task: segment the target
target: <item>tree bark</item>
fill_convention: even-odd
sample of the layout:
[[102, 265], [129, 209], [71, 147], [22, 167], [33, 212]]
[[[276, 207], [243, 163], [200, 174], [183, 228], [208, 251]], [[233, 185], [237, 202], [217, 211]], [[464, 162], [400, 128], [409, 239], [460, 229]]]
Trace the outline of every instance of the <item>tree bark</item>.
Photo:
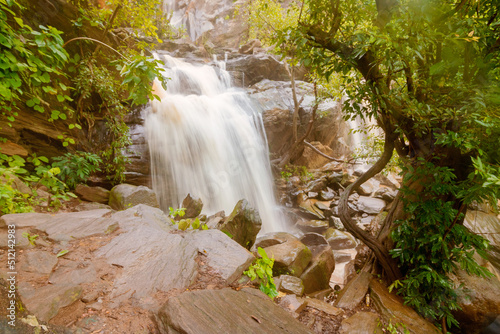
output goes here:
[[384, 168], [390, 160], [392, 156], [394, 148], [394, 137], [391, 133], [387, 131], [385, 137], [384, 152], [378, 161], [366, 172], [353, 183], [345, 189], [340, 198], [339, 205], [339, 216], [345, 228], [354, 236], [359, 239], [372, 250], [376, 258], [386, 273], [387, 277], [391, 282], [400, 278], [401, 274], [395, 260], [390, 255], [387, 249], [379, 240], [357, 226], [356, 222], [351, 217], [348, 211], [348, 197], [361, 185], [384, 169]]

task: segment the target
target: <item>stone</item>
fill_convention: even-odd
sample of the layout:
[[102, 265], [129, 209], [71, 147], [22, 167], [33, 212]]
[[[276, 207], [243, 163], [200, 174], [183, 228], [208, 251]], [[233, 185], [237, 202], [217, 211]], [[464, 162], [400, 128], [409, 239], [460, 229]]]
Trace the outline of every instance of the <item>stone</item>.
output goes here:
[[99, 203], [93, 202], [83, 202], [79, 204], [73, 209], [77, 212], [94, 210], [101, 209], [105, 209], [112, 210], [110, 206], [106, 204]]
[[343, 312], [343, 310], [321, 300], [313, 298], [301, 298], [298, 300], [304, 300], [307, 302], [307, 306], [326, 313], [327, 314], [334, 316], [336, 316]]
[[75, 284], [92, 283], [90, 282], [98, 281], [98, 277], [97, 272], [95, 266], [91, 263], [82, 264], [74, 261], [65, 261], [50, 275], [49, 280], [50, 284], [64, 284], [68, 282]]
[[440, 331], [436, 327], [416, 313], [416, 311], [405, 305], [400, 297], [394, 294], [389, 293], [386, 287], [379, 283], [375, 278], [370, 281], [369, 287], [372, 304], [386, 322], [391, 321], [392, 324], [402, 323], [409, 332], [414, 334], [427, 333], [439, 333]]
[[458, 298], [458, 304], [461, 309], [452, 312], [460, 324], [460, 328], [466, 333], [474, 334], [479, 333], [481, 328], [490, 321], [491, 318], [500, 314], [500, 282], [495, 276], [488, 279], [472, 275], [468, 275], [465, 271], [460, 270], [457, 274], [455, 278], [456, 285], [463, 284], [463, 290], [459, 288], [457, 292]]
[[293, 295], [287, 295], [281, 298], [279, 305], [284, 309], [292, 313], [294, 317], [298, 317], [298, 315], [301, 311], [305, 309], [307, 305], [306, 301], [302, 299], [299, 301], [296, 295], [292, 294]]
[[369, 180], [367, 180], [361, 185], [359, 187], [357, 191], [358, 194], [364, 196], [370, 196], [376, 189], [376, 185], [374, 184]]
[[293, 235], [289, 233], [285, 232], [270, 232], [272, 233], [267, 233], [257, 238], [255, 243], [251, 250], [255, 253], [258, 247], [264, 248], [290, 241], [299, 241], [299, 239]]
[[[331, 160], [319, 154], [313, 149], [309, 146], [305, 146], [301, 157], [293, 163], [298, 165], [305, 166], [309, 169], [316, 169], [321, 167], [327, 163], [331, 161]], [[317, 150], [328, 156], [332, 157], [334, 155], [334, 151], [328, 146], [318, 141], [311, 141], [310, 144]]]
[[264, 248], [267, 255], [275, 260], [273, 268], [273, 276], [278, 276], [282, 274], [289, 274], [300, 278], [300, 276], [308, 265], [312, 258], [312, 253], [304, 244], [297, 240], [295, 242], [294, 240], [274, 245]]
[[314, 203], [314, 204], [317, 208], [323, 211], [331, 209], [330, 208], [330, 202], [318, 201]]
[[[26, 229], [16, 228], [14, 235], [15, 235], [16, 249], [23, 250], [23, 249], [34, 248], [34, 246], [30, 244], [29, 240], [25, 237], [22, 235], [26, 232], [30, 233], [29, 232], [29, 229]], [[9, 246], [8, 230], [4, 227], [5, 228], [0, 228], [0, 249], [2, 249], [7, 250]], [[0, 218], [0, 223], [1, 221], [1, 216]], [[35, 243], [36, 245], [36, 241], [35, 239]]]
[[30, 213], [13, 214], [5, 215], [0, 218], [0, 226], [2, 225], [2, 221], [6, 224], [15, 224], [17, 228], [26, 227], [33, 227], [47, 234], [49, 239], [57, 235], [66, 235], [72, 239], [79, 239], [93, 235], [106, 233], [109, 227], [116, 223], [108, 218], [113, 211], [111, 210], [101, 209], [99, 210], [52, 214]]
[[382, 187], [378, 189], [377, 189], [373, 195], [373, 197], [381, 199], [388, 202], [392, 202], [395, 198], [397, 195], [397, 191], [387, 187]]
[[357, 245], [355, 238], [348, 232], [344, 232], [333, 228], [329, 228], [325, 233], [325, 237], [333, 250], [339, 250], [355, 248]]
[[346, 309], [351, 310], [355, 308], [365, 297], [368, 291], [369, 286], [372, 275], [366, 272], [362, 271], [357, 275], [348, 283], [340, 293], [338, 297], [336, 302], [336, 306]]
[[253, 39], [251, 40], [239, 48], [238, 52], [242, 54], [254, 54], [256, 48], [257, 49], [262, 47], [262, 46], [261, 42], [257, 39]]
[[314, 249], [318, 246], [324, 245], [328, 245], [328, 243], [324, 236], [318, 233], [308, 232], [310, 233], [305, 233], [300, 239], [300, 241], [308, 247], [312, 252], [313, 256], [316, 254]]
[[313, 192], [311, 191], [307, 193], [307, 196], [310, 198], [316, 198], [319, 194], [317, 192]]
[[116, 304], [129, 300], [133, 297], [140, 302], [156, 291], [168, 291], [172, 289], [184, 289], [193, 283], [198, 273], [195, 259], [198, 254], [197, 245], [183, 235], [169, 233], [172, 224], [161, 210], [142, 205], [138, 205], [127, 210], [118, 212], [107, 219], [111, 222], [118, 222], [122, 232], [94, 253], [98, 257], [102, 257], [110, 264], [121, 268], [121, 274], [115, 278], [111, 297]]
[[288, 275], [281, 275], [279, 278], [281, 282], [281, 286], [280, 291], [282, 291], [286, 293], [291, 293], [298, 296], [302, 296], [304, 292], [304, 287], [303, 283], [301, 279], [297, 277]]
[[368, 214], [378, 214], [379, 212], [385, 208], [386, 204], [384, 200], [376, 198], [363, 196], [360, 196], [358, 200], [357, 207], [359, 211], [364, 212]]
[[61, 308], [65, 307], [70, 305], [79, 299], [83, 289], [78, 285], [71, 283], [44, 286], [36, 289], [32, 288], [31, 284], [24, 282], [20, 282], [18, 285], [18, 289], [21, 299], [27, 310], [28, 310], [36, 316], [38, 320], [44, 321], [48, 321], [56, 316]]
[[193, 198], [189, 193], [184, 199], [182, 203], [181, 207], [186, 209], [185, 214], [182, 218], [193, 218], [197, 217], [201, 213], [203, 206], [202, 200], [199, 198]]
[[110, 191], [104, 188], [100, 187], [92, 187], [82, 184], [78, 184], [75, 189], [75, 193], [80, 196], [83, 200], [91, 202], [95, 202], [104, 204], [108, 204], [109, 199], [110, 195]]
[[213, 269], [230, 285], [241, 276], [243, 272], [247, 269], [255, 259], [252, 253], [241, 246], [222, 232], [218, 230], [198, 230], [189, 233], [186, 238], [198, 248], [198, 251], [206, 256], [208, 264]]
[[302, 334], [313, 332], [295, 319], [286, 311], [272, 302], [272, 300], [259, 291], [254, 289], [245, 288], [239, 291], [226, 288], [219, 290], [210, 290], [188, 291], [174, 297], [170, 297], [158, 313], [159, 324], [167, 333], [206, 334], [233, 333], [243, 334], [264, 333], [273, 334], [277, 333]]
[[322, 290], [316, 291], [307, 295], [309, 298], [313, 298], [318, 299], [323, 301], [329, 296], [333, 293], [333, 290], [330, 286], [329, 288]]
[[[267, 54], [260, 53], [256, 54], [248, 55], [228, 60], [226, 67], [227, 71], [244, 72], [244, 85], [242, 86], [248, 87], [253, 85], [264, 79], [275, 80], [290, 80], [284, 63], [279, 61], [274, 56]], [[301, 80], [298, 77], [297, 80]]]
[[221, 231], [229, 234], [232, 238], [234, 240], [244, 247], [248, 249], [252, 247], [256, 240], [257, 235], [261, 229], [262, 223], [261, 219], [257, 210], [251, 207], [247, 201], [243, 199], [238, 202], [230, 216], [223, 223], [220, 228]]
[[21, 270], [28, 272], [35, 273], [43, 275], [47, 275], [51, 273], [55, 266], [57, 265], [58, 259], [56, 256], [46, 251], [38, 250], [33, 250], [25, 253], [22, 259]]
[[302, 212], [308, 215], [313, 219], [325, 219], [324, 213], [314, 205], [317, 201], [316, 199], [309, 199], [305, 194], [301, 193], [297, 195], [297, 204], [301, 211]]
[[22, 157], [24, 157], [28, 156], [29, 152], [23, 147], [19, 145], [8, 140], [5, 142], [0, 142], [0, 154], [4, 154], [10, 156], [14, 155], [18, 155]]
[[316, 291], [323, 290], [329, 287], [330, 278], [335, 268], [335, 259], [332, 250], [329, 245], [320, 245], [315, 247], [314, 254], [310, 263], [300, 277], [302, 279], [304, 286], [304, 293], [309, 294]]
[[308, 192], [313, 192], [317, 193], [326, 188], [327, 182], [327, 178], [325, 177], [320, 177], [320, 178], [310, 181], [305, 187], [305, 192], [310, 193]]
[[321, 200], [324, 201], [332, 201], [334, 198], [336, 194], [331, 188], [327, 187], [327, 190], [321, 190], [319, 195]]
[[330, 217], [329, 218], [329, 222], [331, 227], [336, 229], [337, 230], [341, 231], [345, 231], [345, 228], [340, 218], [338, 217], [332, 216]]
[[206, 218], [206, 225], [211, 229], [220, 229], [221, 226], [224, 222], [225, 215], [224, 211], [221, 211], [217, 213]]
[[114, 187], [113, 187], [110, 193], [109, 202], [108, 204], [115, 210], [124, 210], [139, 204], [144, 204], [152, 207], [159, 208], [158, 200], [154, 191], [144, 186], [136, 186], [129, 184], [120, 184]]
[[380, 321], [379, 317], [376, 313], [368, 312], [358, 312], [348, 318], [343, 320], [341, 326], [340, 330], [340, 334], [364, 334], [368, 333], [372, 334], [383, 334], [382, 328], [379, 327]]
[[328, 221], [322, 220], [309, 220], [305, 221], [301, 221], [297, 222], [295, 226], [302, 231], [307, 232], [322, 233], [326, 231], [328, 229], [329, 225]]

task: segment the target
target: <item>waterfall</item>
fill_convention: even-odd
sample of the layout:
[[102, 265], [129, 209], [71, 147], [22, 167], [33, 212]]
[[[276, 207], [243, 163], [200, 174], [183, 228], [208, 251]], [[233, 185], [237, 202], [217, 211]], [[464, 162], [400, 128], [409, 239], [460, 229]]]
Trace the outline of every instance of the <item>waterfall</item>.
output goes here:
[[165, 76], [169, 78], [166, 92], [157, 85], [156, 90], [162, 101], [153, 101], [146, 117], [145, 126], [152, 161], [153, 188], [158, 195], [161, 208], [165, 211], [169, 206], [178, 207], [187, 193], [201, 198], [204, 204], [204, 212], [210, 214], [224, 209], [229, 214], [239, 199], [245, 198], [254, 208], [258, 209], [263, 222], [262, 233], [285, 230], [284, 220], [275, 202], [268, 150], [261, 115], [258, 106], [253, 103], [244, 91], [231, 87], [229, 74], [222, 68], [207, 65], [196, 66], [168, 56], [163, 56], [166, 65]]

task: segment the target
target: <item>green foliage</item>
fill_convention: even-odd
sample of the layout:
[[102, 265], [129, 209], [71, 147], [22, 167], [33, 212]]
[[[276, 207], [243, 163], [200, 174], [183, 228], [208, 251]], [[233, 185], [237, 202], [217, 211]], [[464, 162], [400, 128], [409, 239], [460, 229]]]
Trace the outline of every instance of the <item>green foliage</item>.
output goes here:
[[[416, 182], [424, 188], [418, 192], [407, 186], [401, 189], [405, 196], [404, 205], [405, 211], [408, 215], [407, 219], [397, 222], [397, 226], [391, 235], [396, 244], [390, 254], [399, 259], [401, 267], [406, 274], [404, 279], [393, 283], [398, 292], [404, 296], [405, 303], [413, 307], [425, 317], [435, 320], [446, 318], [448, 326], [458, 324], [451, 312], [458, 309], [456, 288], [448, 275], [459, 268], [471, 274], [487, 277], [491, 275], [486, 269], [478, 265], [473, 257], [475, 252], [486, 258], [487, 241], [479, 235], [471, 234], [463, 224], [465, 202], [461, 208], [455, 207], [455, 201], [451, 200], [449, 194], [458, 194], [472, 191], [467, 183], [455, 183], [456, 176], [450, 168], [437, 166], [433, 163], [420, 160], [416, 167], [410, 167], [406, 170], [404, 184], [411, 184]], [[478, 197], [471, 195], [470, 199]]]
[[0, 102], [1, 115], [5, 116], [9, 122], [14, 122], [18, 114], [18, 109], [21, 102], [25, 101], [26, 106], [37, 112], [43, 113], [50, 108], [49, 99], [53, 96], [63, 100], [72, 100], [69, 96], [65, 94], [65, 86], [63, 82], [65, 74], [62, 70], [68, 59], [68, 55], [62, 46], [63, 42], [60, 31], [52, 27], [38, 26], [39, 30], [34, 30], [28, 25], [15, 13], [23, 8], [16, 2], [1, 0], [0, 5]]
[[244, 274], [248, 276], [252, 281], [258, 277], [260, 280], [260, 290], [270, 297], [273, 300], [278, 294], [273, 278], [273, 271], [274, 259], [270, 259], [263, 248], [258, 247], [258, 253], [261, 258], [257, 258]]
[[21, 235], [24, 237], [28, 239], [29, 243], [33, 246], [37, 245], [35, 243], [36, 239], [40, 236], [39, 235], [35, 234], [33, 235], [31, 235], [27, 232], [25, 232]]
[[[1, 115], [5, 116], [9, 122], [14, 122], [18, 114], [18, 110], [22, 104], [35, 112], [45, 113], [49, 122], [68, 121], [68, 130], [79, 129], [85, 124], [90, 133], [97, 118], [104, 118], [110, 138], [109, 144], [99, 149], [105, 164], [104, 170], [114, 182], [123, 182], [125, 166], [128, 162], [124, 154], [126, 148], [130, 143], [128, 128], [123, 119], [130, 104], [135, 105], [147, 103], [148, 99], [157, 98], [152, 94], [151, 83], [156, 76], [165, 87], [165, 80], [161, 74], [159, 61], [139, 53], [130, 47], [124, 48], [123, 53], [104, 53], [90, 44], [80, 44], [81, 54], [76, 54], [70, 57], [63, 46], [62, 32], [52, 27], [40, 26], [36, 30], [24, 23], [20, 16], [24, 9], [16, 2], [0, 0], [0, 103]], [[76, 1], [81, 16], [74, 21], [75, 29], [81, 29], [87, 20], [93, 26], [107, 29], [124, 25], [134, 28], [136, 36], [150, 36], [159, 41], [158, 33], [168, 36], [170, 30], [165, 16], [155, 10], [161, 3], [157, 0], [148, 0], [140, 3], [116, 1], [107, 3], [104, 9], [96, 7], [84, 1]], [[65, 147], [76, 143], [72, 135], [63, 131], [58, 137]], [[148, 47], [148, 43], [142, 42], [135, 45], [141, 48]], [[113, 13], [119, 14], [111, 20]], [[137, 14], [146, 15], [138, 18]]]
[[306, 182], [313, 179], [314, 175], [310, 172], [309, 172], [305, 166], [304, 166], [285, 165], [285, 166], [281, 172], [281, 176], [284, 180], [288, 182], [291, 176], [298, 176], [302, 182]]
[[69, 153], [69, 152], [62, 156], [53, 158], [55, 162], [51, 165], [60, 169], [59, 178], [68, 185], [71, 189], [75, 188], [78, 183], [85, 183], [90, 175], [100, 170], [99, 166], [102, 162], [101, 158], [95, 154], [86, 152], [78, 151], [74, 153]]
[[171, 207], [169, 207], [169, 214], [172, 218], [176, 218], [177, 216], [182, 218], [185, 214], [186, 208], [179, 208], [175, 209]]

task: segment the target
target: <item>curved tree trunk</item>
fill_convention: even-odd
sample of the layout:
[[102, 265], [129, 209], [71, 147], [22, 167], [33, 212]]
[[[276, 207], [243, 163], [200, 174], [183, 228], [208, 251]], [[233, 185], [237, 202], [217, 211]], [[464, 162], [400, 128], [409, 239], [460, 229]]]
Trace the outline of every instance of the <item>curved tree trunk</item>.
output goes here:
[[381, 171], [387, 164], [390, 160], [392, 156], [394, 148], [394, 141], [391, 134], [386, 131], [384, 148], [384, 152], [380, 158], [374, 165], [352, 184], [347, 187], [340, 197], [339, 206], [339, 216], [345, 228], [354, 236], [359, 239], [372, 250], [376, 258], [385, 271], [389, 280], [393, 281], [401, 277], [399, 269], [395, 260], [390, 255], [387, 248], [379, 240], [357, 226], [356, 222], [351, 217], [348, 211], [348, 198], [358, 187]]

